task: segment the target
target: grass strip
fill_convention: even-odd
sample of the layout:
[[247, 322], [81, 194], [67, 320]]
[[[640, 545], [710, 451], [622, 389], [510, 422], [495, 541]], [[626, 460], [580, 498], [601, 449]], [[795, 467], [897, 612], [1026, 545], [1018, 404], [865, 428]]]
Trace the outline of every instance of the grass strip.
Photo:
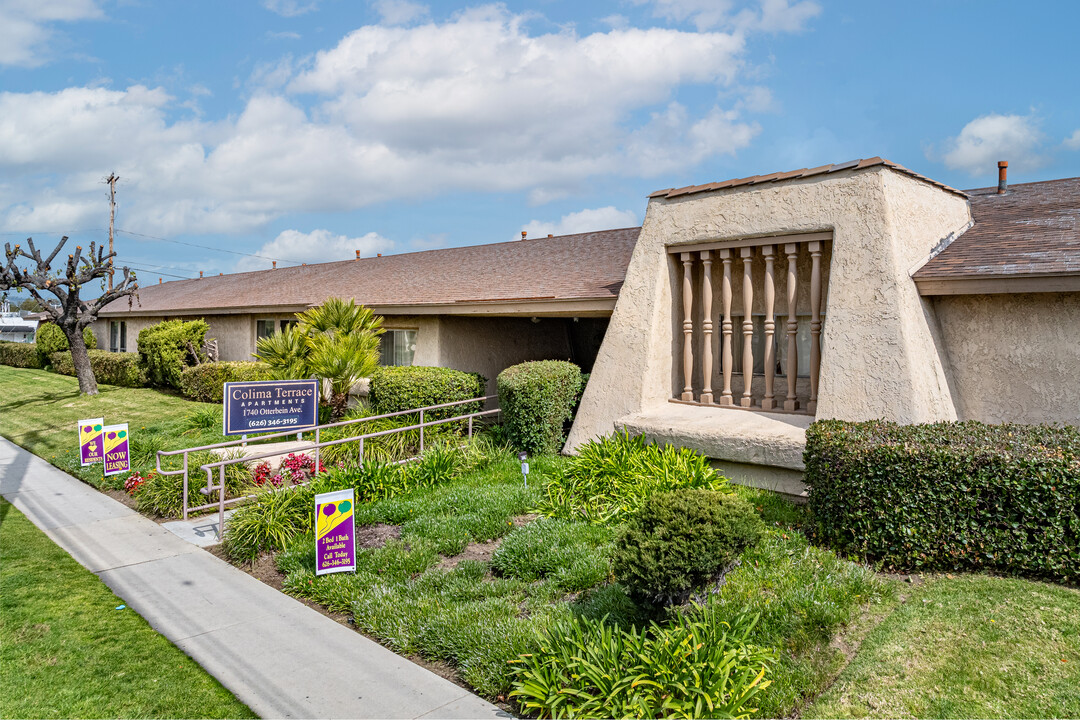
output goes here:
[[251, 718], [256, 716], [201, 667], [152, 628], [131, 609], [116, 610], [123, 602], [104, 583], [74, 560], [10, 504], [0, 498], [0, 717], [13, 718], [113, 717], [118, 718]]
[[912, 589], [908, 600], [867, 635], [855, 657], [832, 686], [802, 716], [806, 718], [868, 718], [917, 717], [954, 718], [1007, 718], [1080, 717], [1080, 592], [1064, 587], [1013, 578], [966, 575], [932, 577], [921, 587]]

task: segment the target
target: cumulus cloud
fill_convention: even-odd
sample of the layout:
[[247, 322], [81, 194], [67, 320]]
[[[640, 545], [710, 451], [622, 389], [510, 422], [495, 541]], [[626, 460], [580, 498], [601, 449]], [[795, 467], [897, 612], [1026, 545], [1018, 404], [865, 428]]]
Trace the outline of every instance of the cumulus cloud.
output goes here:
[[[184, 104], [161, 89], [137, 85], [122, 89], [87, 87], [48, 92], [0, 93], [0, 228], [20, 231], [29, 224], [100, 223], [104, 210], [102, 177], [112, 170], [120, 175], [121, 228], [159, 235], [251, 232], [291, 212], [348, 211], [385, 201], [451, 192], [527, 192], [533, 203], [551, 202], [599, 174], [649, 176], [685, 169], [717, 155], [733, 153], [752, 142], [760, 127], [742, 114], [750, 106], [760, 107], [767, 94], [758, 88], [729, 108], [708, 103], [690, 108], [674, 99], [683, 86], [713, 86], [737, 95], [746, 42], [743, 32], [690, 32], [669, 28], [618, 28], [583, 36], [572, 29], [536, 34], [527, 29], [528, 16], [491, 6], [463, 11], [447, 21], [408, 26], [366, 26], [348, 34], [335, 46], [299, 62], [287, 56], [256, 71], [257, 86], [238, 115], [212, 120], [180, 111]], [[273, 7], [290, 13], [301, 5], [278, 2]]]
[[379, 14], [383, 25], [403, 25], [428, 16], [429, 8], [425, 5], [407, 0], [378, 0], [373, 4], [375, 9]]
[[996, 172], [996, 161], [1008, 159], [1011, 168], [1021, 170], [1034, 169], [1046, 161], [1038, 152], [1043, 140], [1036, 117], [1032, 116], [989, 114], [977, 118], [965, 125], [958, 136], [947, 141], [943, 158], [945, 165], [951, 169], [964, 171], [974, 176], [988, 175]]
[[531, 238], [542, 237], [551, 234], [556, 236], [638, 226], [637, 214], [632, 211], [616, 209], [613, 205], [599, 208], [587, 209], [565, 215], [556, 222], [532, 220], [522, 228]]
[[0, 66], [36, 67], [47, 63], [53, 55], [51, 46], [56, 42], [58, 35], [52, 27], [54, 23], [99, 19], [104, 15], [93, 0], [0, 0]]
[[821, 13], [821, 7], [811, 0], [801, 0], [794, 3], [790, 0], [761, 0], [755, 5], [740, 7], [732, 0], [634, 0], [638, 4], [650, 4], [656, 16], [674, 22], [689, 22], [700, 30], [709, 30], [719, 28], [735, 28], [741, 30], [759, 30], [769, 32], [799, 32], [805, 29], [807, 22]]
[[[394, 242], [374, 232], [370, 232], [362, 236], [353, 238], [343, 235], [335, 234], [328, 230], [317, 229], [307, 233], [292, 229], [281, 232], [274, 240], [264, 244], [255, 254], [295, 264], [327, 262], [354, 259], [357, 249], [364, 258], [393, 248]], [[258, 258], [246, 257], [237, 264], [237, 271], [265, 269], [271, 266], [269, 261]]]
[[286, 17], [293, 17], [305, 14], [318, 8], [318, 0], [262, 0], [262, 4], [264, 8], [276, 14]]
[[1063, 143], [1065, 147], [1071, 150], [1080, 150], [1080, 129], [1077, 129], [1072, 135], [1064, 140]]

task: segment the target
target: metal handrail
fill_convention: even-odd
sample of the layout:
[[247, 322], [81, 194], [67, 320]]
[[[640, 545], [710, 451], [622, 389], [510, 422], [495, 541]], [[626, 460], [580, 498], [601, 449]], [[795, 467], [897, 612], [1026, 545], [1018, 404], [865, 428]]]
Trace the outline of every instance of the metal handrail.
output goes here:
[[[468, 437], [473, 437], [473, 419], [499, 413], [499, 409], [481, 411], [439, 420], [424, 422], [424, 412], [473, 403], [484, 403], [498, 396], [491, 395], [366, 417], [319, 425], [307, 431], [315, 431], [315, 441], [304, 450], [315, 449], [314, 475], [318, 474], [321, 448], [352, 442], [359, 442], [359, 462], [363, 463], [363, 442], [365, 438], [379, 437], [412, 430], [420, 429], [420, 452], [424, 452], [424, 428], [456, 421], [468, 420]], [[219, 534], [223, 529], [224, 506], [253, 497], [247, 496], [225, 500], [224, 469], [227, 465], [252, 462], [282, 455], [281, 451], [270, 452], [259, 455], [228, 459], [199, 466], [208, 473], [206, 486], [199, 491], [208, 496], [215, 489], [219, 491], [219, 502], [192, 507], [188, 505], [189, 476], [188, 453], [232, 447], [291, 435], [302, 435], [293, 429], [264, 435], [249, 441], [244, 439], [170, 451], [157, 451], [155, 458], [155, 468], [159, 474], [167, 476], [183, 475], [183, 519], [188, 520], [189, 513], [218, 506], [219, 512]], [[417, 413], [420, 420], [418, 424], [322, 442], [320, 436], [322, 430]], [[180, 455], [184, 456], [181, 469], [172, 471], [162, 470], [160, 463], [162, 457]], [[219, 485], [213, 485], [213, 472], [215, 468], [219, 469]], [[416, 458], [409, 458], [401, 462], [406, 462]]]

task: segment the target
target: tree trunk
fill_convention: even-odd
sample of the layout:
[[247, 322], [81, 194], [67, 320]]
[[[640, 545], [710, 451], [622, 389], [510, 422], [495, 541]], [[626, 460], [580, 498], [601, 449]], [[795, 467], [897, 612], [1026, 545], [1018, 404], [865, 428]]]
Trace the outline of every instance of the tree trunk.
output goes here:
[[68, 340], [73, 363], [79, 383], [80, 393], [86, 395], [96, 395], [98, 391], [96, 379], [90, 361], [87, 349], [80, 328], [76, 325], [72, 328], [61, 326]]

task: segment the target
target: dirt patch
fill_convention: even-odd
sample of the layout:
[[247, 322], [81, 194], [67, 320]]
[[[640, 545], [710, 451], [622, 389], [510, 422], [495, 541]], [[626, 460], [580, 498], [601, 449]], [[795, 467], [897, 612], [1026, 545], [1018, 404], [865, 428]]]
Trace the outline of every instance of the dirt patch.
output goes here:
[[521, 527], [532, 522], [541, 516], [537, 514], [526, 514], [524, 515], [516, 516], [511, 519], [512, 522], [515, 527]]
[[482, 562], [490, 562], [494, 553], [503, 540], [500, 538], [483, 542], [471, 543], [460, 554], [450, 557], [443, 558], [435, 568], [449, 570], [454, 568], [463, 561], [470, 560], [474, 560]]
[[399, 526], [380, 523], [362, 526], [356, 528], [356, 547], [364, 549], [373, 549], [382, 548], [390, 539], [399, 539], [401, 536], [401, 531]]

